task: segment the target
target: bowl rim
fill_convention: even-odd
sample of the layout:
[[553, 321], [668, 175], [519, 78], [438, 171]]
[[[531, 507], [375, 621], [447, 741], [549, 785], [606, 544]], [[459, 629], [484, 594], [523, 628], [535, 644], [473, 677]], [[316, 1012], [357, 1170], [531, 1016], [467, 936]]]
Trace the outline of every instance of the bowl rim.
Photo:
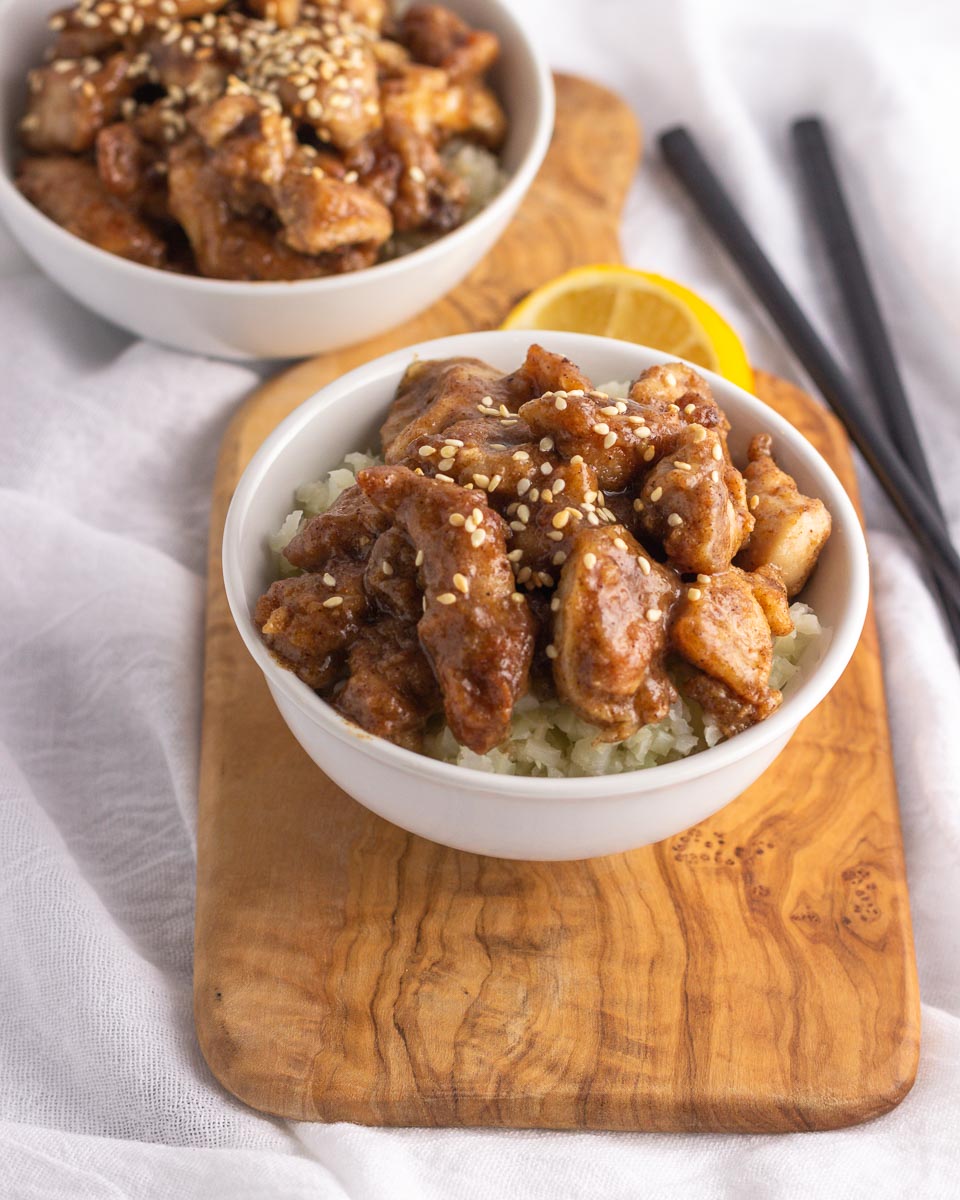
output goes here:
[[[840, 619], [833, 624], [822, 658], [772, 716], [736, 736], [680, 760], [619, 774], [555, 778], [495, 774], [441, 761], [401, 747], [359, 728], [340, 714], [291, 671], [281, 666], [261, 641], [243, 592], [239, 535], [252, 499], [277, 456], [327, 407], [332, 411], [361, 383], [384, 382], [386, 406], [401, 372], [415, 355], [437, 358], [469, 353], [479, 357], [494, 343], [513, 352], [535, 338], [547, 347], [562, 341], [562, 353], [589, 361], [591, 349], [618, 347], [623, 354], [625, 375], [630, 357], [683, 361], [653, 348], [597, 336], [559, 331], [490, 331], [459, 334], [417, 343], [371, 360], [328, 383], [294, 409], [265, 439], [243, 471], [229, 507], [223, 531], [222, 570], [227, 599], [235, 626], [270, 687], [299, 709], [320, 732], [331, 735], [407, 775], [425, 776], [463, 791], [488, 791], [493, 779], [500, 794], [534, 800], [571, 803], [588, 795], [611, 800], [689, 782], [740, 761], [792, 732], [836, 684], [859, 642], [869, 603], [868, 553], [860, 519], [840, 480], [823, 457], [797, 429], [759, 399], [713, 372], [689, 363], [708, 379], [721, 404], [727, 391], [755, 410], [764, 427], [789, 448], [817, 480], [818, 493], [832, 513], [835, 525], [846, 529], [848, 596]], [[291, 495], [299, 482], [291, 481]]]
[[[528, 88], [537, 113], [528, 147], [502, 189], [482, 209], [459, 226], [422, 247], [388, 261], [357, 270], [310, 279], [287, 281], [259, 281], [225, 280], [168, 271], [137, 263], [91, 244], [58, 224], [23, 196], [15, 184], [12, 170], [0, 159], [0, 212], [9, 205], [56, 242], [86, 258], [92, 269], [108, 267], [128, 276], [132, 282], [153, 280], [175, 289], [221, 297], [238, 292], [267, 297], [292, 291], [334, 294], [361, 280], [379, 283], [431, 263], [516, 210], [545, 159], [553, 132], [556, 103], [552, 72], [535, 39], [510, 8], [509, 0], [484, 0], [484, 6], [497, 12], [499, 21], [509, 28], [510, 35], [525, 54], [529, 71]], [[17, 0], [0, 0], [0, 18]], [[0, 92], [0, 124], [9, 118]], [[458, 0], [445, 0], [454, 10]]]

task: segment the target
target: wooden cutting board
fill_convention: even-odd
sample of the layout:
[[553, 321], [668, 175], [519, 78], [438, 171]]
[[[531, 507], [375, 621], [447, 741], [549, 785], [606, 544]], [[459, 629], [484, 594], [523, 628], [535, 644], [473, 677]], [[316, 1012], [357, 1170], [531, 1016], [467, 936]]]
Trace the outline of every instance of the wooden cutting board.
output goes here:
[[[548, 160], [510, 231], [468, 281], [428, 313], [375, 341], [303, 364], [265, 386], [240, 410], [223, 443], [211, 519], [195, 954], [195, 1016], [200, 1045], [215, 1076], [235, 1095], [259, 1110], [292, 1118], [369, 1124], [654, 1130], [786, 1131], [835, 1128], [877, 1116], [899, 1103], [914, 1081], [919, 1045], [919, 1004], [894, 777], [873, 615], [847, 672], [761, 781], [710, 820], [655, 847], [588, 862], [532, 864], [489, 859], [449, 850], [404, 832], [358, 806], [323, 776], [289, 734], [230, 619], [220, 574], [220, 537], [227, 505], [245, 463], [277, 422], [321, 385], [362, 361], [422, 338], [495, 325], [522, 292], [576, 263], [618, 259], [618, 212], [638, 160], [638, 134], [630, 111], [613, 95], [584, 81], [558, 78], [558, 128]], [[760, 374], [758, 393], [817, 444], [856, 497], [849, 445], [835, 420], [791, 384]]]

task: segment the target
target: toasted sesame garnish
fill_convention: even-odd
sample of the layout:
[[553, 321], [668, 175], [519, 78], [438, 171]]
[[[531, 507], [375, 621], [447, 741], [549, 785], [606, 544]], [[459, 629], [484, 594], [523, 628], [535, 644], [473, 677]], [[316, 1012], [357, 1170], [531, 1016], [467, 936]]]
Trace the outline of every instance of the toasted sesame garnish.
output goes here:
[[471, 516], [465, 519], [463, 526], [466, 532], [473, 533], [477, 528], [477, 524], [473, 517]]
[[531, 578], [532, 570], [529, 566], [524, 566], [518, 573], [516, 577], [518, 583], [525, 583]]
[[488, 487], [490, 480], [487, 475], [481, 473], [477, 473], [472, 475], [472, 481], [476, 487], [485, 489]]
[[471, 544], [473, 548], [478, 548], [486, 541], [486, 532], [482, 529], [475, 529], [471, 535]]
[[526, 524], [529, 522], [531, 514], [529, 507], [525, 504], [519, 504], [517, 507], [517, 514], [520, 520]]
[[540, 472], [545, 476], [549, 476], [553, 471], [553, 465], [549, 462], [543, 462], [540, 467]]
[[469, 594], [469, 580], [461, 573], [455, 573], [453, 577], [453, 584], [456, 589], [465, 595]]
[[606, 435], [603, 444], [605, 449], [611, 448], [618, 440], [618, 434], [611, 432]]
[[454, 512], [449, 515], [448, 521], [451, 526], [458, 527], [464, 526], [466, 518], [460, 513]]
[[692, 601], [699, 601], [702, 597], [702, 591], [698, 588], [692, 587], [688, 589], [687, 594], [688, 599]]
[[670, 514], [667, 519], [667, 524], [672, 527], [676, 528], [683, 524], [683, 520], [681, 516], [675, 512]]
[[658, 621], [662, 615], [662, 611], [656, 607], [647, 608], [645, 615], [647, 620], [653, 622]]
[[435, 477], [438, 481], [452, 483], [456, 482], [452, 477], [446, 474], [442, 473], [438, 473]]
[[589, 512], [587, 515], [587, 519], [588, 523], [594, 526], [598, 526], [600, 522], [595, 512]]
[[529, 461], [529, 453], [523, 450], [517, 450], [511, 456], [513, 460], [520, 462]]
[[671, 403], [668, 407], [668, 411], [675, 413], [679, 413], [680, 409], [678, 405]]
[[598, 422], [592, 426], [592, 431], [599, 435], [605, 435], [610, 432], [609, 425], [605, 422]]
[[556, 659], [558, 656], [558, 651], [555, 645], [551, 643], [546, 646], [545, 651], [547, 657], [552, 660]]
[[618, 415], [618, 409], [614, 406], [607, 406], [600, 410], [601, 414], [605, 416], [614, 416]]
[[570, 459], [570, 463], [575, 466], [579, 465], [583, 463], [583, 456], [579, 454], [574, 454]]
[[707, 436], [707, 431], [702, 425], [696, 424], [691, 424], [689, 428], [692, 440], [696, 444], [703, 442]]
[[756, 509], [760, 502], [760, 496], [757, 494], [753, 494], [749, 499], [749, 507], [751, 511]]
[[637, 561], [642, 573], [647, 576], [651, 573], [651, 569], [650, 561], [641, 555], [637, 555]]
[[596, 565], [597, 559], [596, 555], [592, 552], [587, 552], [584, 556], [583, 560], [584, 564], [588, 569], [592, 569]]
[[688, 472], [692, 471], [692, 468], [690, 464], [684, 461], [675, 460], [673, 463], [673, 468]]
[[554, 449], [554, 441], [552, 437], [546, 436], [539, 442], [539, 449], [545, 453]]
[[567, 400], [562, 396], [557, 396], [554, 401], [554, 405], [557, 410], [562, 411], [567, 408]]
[[614, 540], [614, 545], [619, 549], [623, 551], [627, 551], [628, 547], [626, 542], [623, 538], [618, 536]]
[[564, 551], [557, 551], [553, 556], [551, 561], [553, 565], [558, 566], [562, 565], [566, 560], [567, 556]]
[[526, 526], [523, 522], [516, 520], [509, 522], [509, 529], [515, 532], [525, 532]]
[[417, 551], [415, 558], [415, 566], [419, 567], [423, 564], [424, 558], [424, 553], [422, 549]]
[[523, 478], [517, 483], [517, 494], [522, 497], [531, 488], [531, 483], [529, 479]]
[[337, 586], [335, 578], [331, 573], [327, 572], [322, 577], [323, 582], [326, 586], [333, 587]]
[[563, 539], [564, 535], [561, 529], [551, 529], [546, 534], [547, 538], [554, 541], [559, 541]]
[[666, 384], [670, 387], [675, 387], [677, 383], [676, 376], [671, 372], [667, 372], [664, 377]]
[[455, 594], [449, 592], [447, 593], [439, 594], [436, 598], [439, 603], [445, 605], [449, 605], [456, 602], [456, 598]]
[[696, 405], [693, 403], [689, 403], [683, 409], [684, 413], [688, 415], [692, 415], [696, 410]]
[[441, 459], [448, 460], [455, 458], [457, 453], [457, 448], [451, 446], [445, 445], [440, 448], [440, 455]]
[[552, 612], [557, 612], [560, 607], [560, 600], [558, 596], [554, 596], [551, 600], [550, 604], [550, 608]]
[[662, 486], [657, 486], [650, 494], [650, 499], [652, 502], [656, 502], [660, 500], [663, 494], [663, 490]]
[[511, 601], [515, 603], [524, 603], [526, 598], [523, 594], [515, 591], [511, 595]]
[[554, 491], [549, 488], [544, 488], [541, 494], [542, 501], [547, 504], [552, 503], [554, 498]]
[[486, 489], [490, 494], [494, 493], [502, 481], [502, 475], [496, 473], [490, 480]]
[[655, 456], [655, 447], [651, 445], [645, 448], [642, 455], [643, 461], [648, 462], [652, 461]]
[[541, 494], [539, 488], [533, 487], [528, 494], [528, 498], [532, 503], [536, 503], [540, 498]]
[[588, 489], [584, 494], [584, 498], [585, 502], [592, 504], [598, 499], [598, 492], [592, 489]]
[[388, 577], [394, 575], [394, 568], [388, 561], [384, 560], [381, 565], [383, 575]]
[[723, 452], [721, 446], [718, 441], [713, 447], [712, 451], [712, 455], [714, 459], [718, 461], [723, 458]]
[[552, 488], [553, 494], [558, 494], [564, 491], [566, 486], [566, 481], [562, 478], [554, 481]]
[[720, 483], [720, 473], [716, 470], [712, 470], [710, 476], [712, 482], [716, 483]]
[[483, 511], [478, 507], [474, 507], [471, 512], [474, 522], [478, 525], [482, 524], [483, 520]]
[[509, 552], [506, 557], [511, 562], [518, 562], [523, 559], [524, 552], [522, 548], [518, 548]]
[[343, 604], [343, 596], [333, 596], [323, 602], [323, 607], [331, 609], [338, 607]]
[[635, 498], [632, 506], [634, 511], [638, 513], [644, 511], [645, 507], [644, 502], [639, 498]]
[[569, 523], [570, 517], [570, 512], [566, 509], [564, 509], [554, 515], [551, 522], [554, 529], [562, 529]]

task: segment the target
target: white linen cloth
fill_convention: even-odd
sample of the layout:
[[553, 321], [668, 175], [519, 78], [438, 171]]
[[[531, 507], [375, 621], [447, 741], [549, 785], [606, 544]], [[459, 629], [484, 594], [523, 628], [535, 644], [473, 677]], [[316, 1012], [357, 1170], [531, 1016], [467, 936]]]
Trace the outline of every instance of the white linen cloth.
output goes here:
[[[206, 519], [217, 446], [231, 413], [259, 379], [253, 368], [188, 357], [131, 339], [82, 310], [35, 271], [0, 235], [0, 1198], [246, 1197], [450, 1200], [663, 1197], [910, 1197], [960, 1195], [960, 752], [955, 735], [960, 673], [908, 539], [871, 480], [864, 480], [924, 1003], [923, 1053], [917, 1086], [893, 1114], [863, 1127], [829, 1134], [785, 1136], [629, 1135], [370, 1130], [346, 1125], [294, 1125], [260, 1116], [232, 1099], [213, 1081], [196, 1047], [191, 1014], [191, 949]], [[760, 0], [521, 1], [516, 8], [537, 29], [555, 65], [606, 80], [630, 99], [652, 139], [624, 216], [626, 260], [686, 281], [719, 306], [743, 333], [754, 362], [802, 381], [803, 376], [657, 159], [652, 136], [667, 124], [685, 120], [696, 130], [771, 253], [826, 331], [838, 317], [835, 292], [802, 206], [785, 127], [793, 116], [817, 110], [827, 117], [955, 535], [960, 532], [960, 417], [953, 364], [960, 327], [960, 244], [955, 225], [960, 175], [954, 122], [960, 106], [960, 12], [947, 2], [779, 5]], [[849, 353], [840, 321], [832, 340]]]

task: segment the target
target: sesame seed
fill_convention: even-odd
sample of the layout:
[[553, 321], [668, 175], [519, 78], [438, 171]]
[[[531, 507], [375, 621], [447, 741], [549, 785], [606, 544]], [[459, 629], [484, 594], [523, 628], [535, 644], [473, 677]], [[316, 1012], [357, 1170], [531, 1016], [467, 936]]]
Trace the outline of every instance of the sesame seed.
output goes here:
[[461, 513], [453, 512], [448, 518], [449, 524], [456, 527], [462, 527], [465, 523], [465, 518]]
[[674, 528], [678, 527], [683, 524], [683, 520], [678, 513], [670, 513], [667, 519], [667, 524]]
[[595, 554], [591, 552], [587, 552], [584, 556], [583, 561], [586, 568], [591, 570], [596, 564], [597, 558]]
[[618, 536], [614, 540], [614, 545], [619, 549], [626, 552], [628, 548], [627, 544], [623, 538]]
[[420, 456], [425, 458], [431, 456], [436, 453], [435, 447], [428, 445], [422, 445], [418, 452]]
[[336, 587], [336, 582], [335, 577], [331, 573], [327, 572], [322, 577], [324, 585], [331, 587]]
[[606, 435], [603, 445], [606, 450], [610, 448], [618, 441], [618, 434], [611, 432]]
[[598, 526], [600, 522], [595, 512], [589, 512], [587, 515], [587, 519], [588, 523], [594, 526]]
[[605, 435], [610, 432], [608, 423], [602, 422], [598, 422], [592, 426], [592, 431], [599, 435]]
[[512, 415], [509, 410], [505, 404], [501, 403], [499, 407], [499, 413], [501, 417], [508, 418]]
[[485, 489], [489, 486], [490, 480], [488, 476], [483, 474], [477, 473], [472, 476], [473, 483], [478, 487]]
[[528, 497], [532, 503], [536, 503], [540, 498], [541, 494], [538, 488], [534, 487], [529, 491]]
[[711, 473], [711, 480], [715, 483], [720, 483], [720, 476], [719, 471], [713, 470]]
[[656, 502], [660, 500], [663, 494], [663, 489], [661, 486], [657, 486], [650, 494], [650, 499], [652, 502]]
[[529, 460], [529, 455], [526, 451], [518, 450], [511, 456], [514, 461], [522, 462]]
[[394, 575], [394, 568], [388, 561], [384, 560], [381, 567], [383, 575], [388, 577]]
[[522, 496], [531, 488], [531, 483], [529, 479], [523, 478], [517, 483], [517, 495]]
[[554, 404], [555, 408], [559, 411], [564, 411], [567, 407], [567, 400], [561, 396], [555, 397]]
[[661, 610], [656, 607], [647, 608], [645, 615], [647, 620], [651, 622], [657, 621], [661, 618], [662, 614]]
[[520, 504], [517, 508], [517, 514], [520, 520], [525, 524], [529, 522], [531, 514], [529, 507], [525, 504]]
[[559, 597], [555, 596], [551, 599], [550, 606], [551, 612], [555, 612], [559, 611], [560, 605], [560, 601]]
[[638, 513], [644, 511], [645, 507], [644, 503], [640, 498], [636, 498], [633, 502], [633, 510]]
[[552, 529], [546, 533], [547, 538], [553, 541], [562, 541], [564, 535], [561, 529]]
[[652, 446], [648, 446], [644, 451], [642, 457], [645, 462], [651, 462], [655, 456], [655, 448]]
[[568, 511], [564, 509], [553, 516], [551, 523], [554, 529], [561, 530], [569, 523], [570, 515]]
[[553, 450], [554, 446], [554, 442], [552, 438], [548, 436], [542, 438], [539, 444], [539, 449], [544, 452]]
[[642, 573], [647, 577], [651, 571], [651, 566], [649, 560], [642, 556], [638, 556], [637, 561]]
[[692, 466], [688, 463], [683, 461], [675, 460], [673, 463], [674, 468], [688, 472], [692, 471]]
[[692, 415], [696, 410], [696, 405], [692, 403], [688, 403], [683, 410], [686, 415]]
[[448, 593], [439, 594], [436, 598], [439, 604], [450, 605], [456, 602], [456, 597], [454, 593], [446, 592]]
[[459, 448], [463, 448], [464, 444], [462, 440], [454, 438], [444, 438], [444, 445]]
[[477, 524], [471, 515], [464, 520], [464, 530], [469, 533], [473, 533], [477, 528]]
[[699, 601], [702, 597], [702, 593], [699, 588], [691, 587], [687, 592], [688, 599], [692, 601]]
[[582, 464], [584, 460], [582, 455], [576, 454], [571, 457], [570, 461], [571, 465], [577, 466]]
[[343, 596], [333, 596], [323, 602], [323, 607], [325, 608], [332, 609], [338, 607], [343, 604]]
[[416, 182], [421, 183], [426, 182], [426, 176], [423, 170], [418, 166], [414, 165], [409, 170], [409, 177]]
[[520, 604], [525, 602], [525, 598], [522, 593], [516, 592], [511, 593], [511, 600], [512, 602]]
[[721, 446], [718, 441], [713, 447], [712, 454], [713, 458], [718, 461], [722, 459], [723, 453]]
[[626, 402], [618, 400], [615, 405], [616, 410], [618, 414], [622, 415], [627, 413], [628, 409]]
[[692, 441], [696, 444], [702, 443], [707, 438], [707, 431], [702, 425], [696, 424], [692, 424], [689, 428]]
[[582, 397], [586, 394], [583, 389], [572, 389], [567, 391], [566, 395], [577, 397]]
[[749, 507], [751, 511], [755, 510], [758, 506], [760, 502], [760, 496], [757, 494], [755, 494], [749, 498]]
[[553, 471], [553, 467], [550, 462], [543, 462], [540, 467], [540, 472], [545, 476], [549, 476]]
[[676, 376], [671, 372], [667, 372], [665, 375], [665, 381], [668, 387], [675, 387], [677, 383]]
[[566, 560], [567, 556], [564, 551], [557, 551], [551, 560], [553, 565], [558, 566], [563, 564]]
[[608, 406], [600, 409], [601, 414], [607, 416], [614, 416], [618, 415], [618, 410], [616, 406]]
[[532, 571], [529, 566], [525, 566], [517, 573], [517, 582], [522, 584], [528, 581], [532, 575]]
[[448, 460], [455, 458], [457, 453], [457, 448], [455, 447], [445, 445], [440, 448], [440, 455], [441, 459]]
[[491, 478], [487, 486], [488, 493], [494, 493], [502, 481], [502, 476], [498, 474]]
[[522, 532], [526, 530], [526, 525], [519, 521], [511, 521], [509, 524], [509, 528], [515, 532]]
[[543, 502], [548, 504], [553, 502], [554, 496], [553, 490], [549, 488], [544, 488], [541, 494], [541, 498]]
[[558, 494], [564, 491], [566, 486], [566, 481], [562, 478], [554, 481], [552, 490], [554, 494]]
[[482, 529], [476, 529], [471, 535], [471, 544], [473, 548], [478, 548], [486, 541], [486, 532]]
[[416, 567], [420, 567], [423, 563], [424, 559], [424, 553], [421, 549], [417, 551], [414, 562]]
[[524, 552], [522, 548], [518, 548], [508, 553], [507, 556], [508, 561], [513, 562], [518, 562], [523, 559]]
[[469, 594], [469, 582], [466, 576], [461, 573], [455, 573], [453, 577], [453, 584], [456, 589], [465, 595]]
[[555, 645], [551, 644], [546, 645], [545, 652], [547, 657], [552, 660], [556, 659], [558, 656], [558, 651]]

